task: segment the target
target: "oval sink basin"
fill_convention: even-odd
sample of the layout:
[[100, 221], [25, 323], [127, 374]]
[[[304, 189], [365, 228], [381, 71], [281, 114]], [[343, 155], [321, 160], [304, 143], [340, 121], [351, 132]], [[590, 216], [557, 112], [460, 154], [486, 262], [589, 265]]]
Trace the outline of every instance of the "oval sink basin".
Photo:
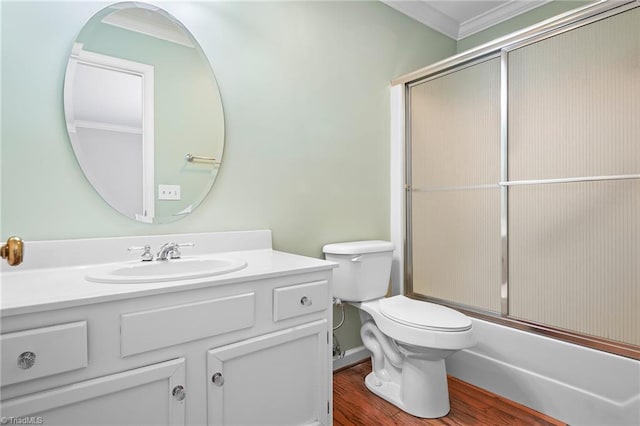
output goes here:
[[102, 270], [87, 274], [86, 279], [93, 282], [130, 284], [135, 283], [148, 283], [202, 278], [229, 273], [242, 269], [247, 266], [246, 261], [234, 259], [218, 258], [183, 258], [164, 261], [139, 262], [123, 266], [117, 266], [107, 271]]

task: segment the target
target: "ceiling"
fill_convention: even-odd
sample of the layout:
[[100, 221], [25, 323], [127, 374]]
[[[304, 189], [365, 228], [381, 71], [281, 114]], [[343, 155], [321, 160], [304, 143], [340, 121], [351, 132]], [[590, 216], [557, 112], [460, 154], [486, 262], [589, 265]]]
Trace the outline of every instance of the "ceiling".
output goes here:
[[382, 2], [404, 14], [454, 39], [459, 40], [523, 13], [548, 3], [551, 0], [496, 0], [492, 1], [480, 0], [381, 0]]

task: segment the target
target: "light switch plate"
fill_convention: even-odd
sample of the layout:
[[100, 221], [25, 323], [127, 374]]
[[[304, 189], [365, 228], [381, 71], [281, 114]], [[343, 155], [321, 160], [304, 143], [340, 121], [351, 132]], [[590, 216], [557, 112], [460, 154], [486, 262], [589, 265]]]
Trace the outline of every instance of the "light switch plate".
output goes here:
[[181, 189], [180, 185], [166, 185], [160, 184], [158, 187], [158, 200], [181, 200]]

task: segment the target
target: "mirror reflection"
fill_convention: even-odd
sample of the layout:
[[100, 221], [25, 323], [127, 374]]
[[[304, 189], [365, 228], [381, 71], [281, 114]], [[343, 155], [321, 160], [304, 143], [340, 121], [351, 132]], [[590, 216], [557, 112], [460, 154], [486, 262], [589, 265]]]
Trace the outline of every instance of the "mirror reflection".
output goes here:
[[137, 2], [127, 2], [112, 5], [95, 14], [82, 29], [73, 46], [65, 77], [64, 103], [67, 128], [74, 152], [87, 179], [107, 203], [122, 214], [142, 222], [159, 223], [175, 220], [191, 212], [209, 192], [220, 167], [224, 144], [224, 119], [220, 95], [209, 62], [197, 42], [187, 29], [164, 10]]

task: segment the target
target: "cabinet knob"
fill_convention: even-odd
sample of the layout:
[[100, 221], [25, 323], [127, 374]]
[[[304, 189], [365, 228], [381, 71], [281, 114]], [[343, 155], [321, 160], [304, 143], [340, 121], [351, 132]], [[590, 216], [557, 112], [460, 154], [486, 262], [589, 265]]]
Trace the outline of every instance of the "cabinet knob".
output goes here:
[[212, 376], [212, 383], [213, 383], [218, 386], [222, 386], [224, 383], [224, 378], [223, 376], [219, 371]]
[[300, 301], [300, 304], [304, 306], [311, 306], [312, 304], [312, 300], [306, 296], [303, 296]]
[[173, 388], [172, 392], [172, 396], [178, 401], [183, 401], [186, 397], [186, 391], [185, 391], [183, 386], [179, 385]]
[[16, 266], [22, 263], [24, 254], [24, 243], [20, 237], [12, 236], [7, 240], [6, 244], [2, 244], [0, 248], [0, 257], [7, 260], [8, 264], [12, 266]]
[[30, 368], [35, 364], [36, 358], [36, 354], [30, 351], [28, 351], [21, 353], [18, 357], [17, 364], [20, 369], [25, 369], [25, 370]]

